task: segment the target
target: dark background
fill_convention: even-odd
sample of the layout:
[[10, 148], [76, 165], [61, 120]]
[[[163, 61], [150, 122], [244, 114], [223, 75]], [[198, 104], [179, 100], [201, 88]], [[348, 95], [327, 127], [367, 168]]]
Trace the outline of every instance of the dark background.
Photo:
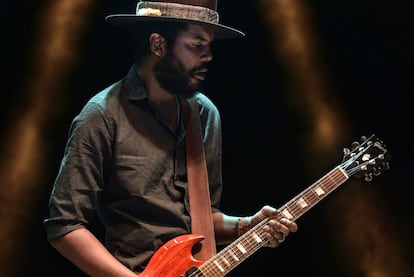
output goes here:
[[[261, 11], [250, 1], [222, 1], [218, 5], [222, 23], [245, 31], [247, 35], [244, 39], [235, 41], [218, 41], [213, 44], [215, 57], [204, 89], [217, 105], [223, 116], [224, 177], [225, 187], [222, 209], [230, 213], [247, 214], [255, 212], [265, 203], [279, 207], [341, 161], [342, 149], [362, 135], [377, 134], [386, 142], [393, 155], [390, 170], [369, 184], [357, 179], [353, 180], [340, 192], [319, 205], [298, 221], [299, 232], [290, 236], [279, 249], [262, 249], [229, 275], [263, 275], [267, 272], [272, 276], [381, 276], [355, 266], [360, 256], [354, 252], [345, 252], [336, 231], [347, 228], [340, 216], [348, 209], [347, 199], [352, 199], [359, 186], [363, 186], [364, 193], [372, 193], [374, 201], [366, 204], [375, 210], [379, 202], [377, 215], [385, 217], [379, 221], [385, 223], [379, 230], [386, 245], [392, 245], [401, 256], [401, 261], [412, 274], [412, 210], [411, 187], [413, 183], [412, 103], [411, 99], [414, 55], [412, 51], [414, 45], [412, 12], [413, 4], [409, 1], [331, 1], [315, 0], [307, 3], [319, 49], [319, 59], [329, 69], [332, 97], [340, 100], [340, 106], [352, 128], [344, 140], [347, 144], [338, 144], [335, 153], [317, 153], [310, 157], [304, 150], [307, 146], [308, 119], [289, 106], [286, 101], [290, 81], [280, 58], [274, 57], [269, 45], [271, 33], [263, 27]], [[99, 1], [90, 21], [89, 32], [82, 40], [78, 58], [61, 87], [65, 90], [57, 91], [53, 101], [60, 97], [65, 99], [61, 102], [45, 102], [60, 107], [56, 117], [48, 118], [49, 127], [43, 130], [47, 143], [48, 162], [44, 164], [44, 187], [38, 199], [38, 208], [32, 211], [36, 224], [24, 228], [31, 228], [29, 242], [19, 262], [24, 275], [53, 276], [73, 276], [80, 273], [61, 257], [47, 244], [41, 222], [47, 213], [47, 199], [62, 154], [68, 128], [72, 118], [92, 95], [123, 76], [129, 68], [131, 60], [126, 50], [127, 39], [120, 30], [109, 25], [102, 19], [108, 14], [121, 12], [128, 13], [134, 10], [135, 2], [125, 1]], [[32, 59], [30, 50], [37, 44], [36, 25], [39, 19], [37, 15], [48, 5], [48, 1], [2, 1], [0, 5], [1, 19], [1, 47], [0, 51], [1, 75], [1, 133], [6, 135], [20, 113], [28, 107], [27, 87], [20, 84]], [[361, 238], [370, 221], [355, 228], [355, 241]], [[310, 173], [306, 170], [316, 164], [319, 171]], [[355, 218], [361, 217], [361, 213], [354, 213]]]

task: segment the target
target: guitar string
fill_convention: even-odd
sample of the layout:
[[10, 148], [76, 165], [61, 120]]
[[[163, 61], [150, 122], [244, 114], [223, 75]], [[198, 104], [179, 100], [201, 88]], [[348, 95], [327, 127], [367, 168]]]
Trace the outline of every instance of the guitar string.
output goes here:
[[[247, 232], [242, 236], [237, 239], [231, 244], [219, 252], [217, 256], [221, 258], [220, 261], [224, 260], [224, 264], [219, 265], [221, 269], [213, 262], [218, 262], [217, 259], [213, 259], [209, 260], [199, 267], [202, 272], [216, 272], [220, 274], [231, 271], [235, 266], [243, 261], [247, 258], [253, 253], [252, 250], [256, 250], [260, 248], [269, 241], [264, 236], [265, 233], [263, 229], [260, 229], [260, 227], [267, 223], [268, 219], [265, 219]], [[246, 238], [253, 234], [254, 233], [260, 237], [262, 241], [261, 243], [250, 243]], [[241, 244], [245, 249], [247, 254], [243, 254], [239, 248], [238, 248]], [[228, 265], [225, 261], [226, 261], [230, 264], [230, 268]]]
[[[329, 178], [324, 179], [315, 183], [302, 193], [297, 196], [292, 200], [282, 207], [285, 208], [291, 213], [295, 215], [294, 218], [295, 220], [299, 217], [298, 214], [302, 214], [309, 209], [326, 196], [337, 187], [337, 185], [331, 186], [332, 181], [328, 180]], [[338, 177], [344, 181], [347, 180], [346, 179], [341, 171], [336, 170], [333, 174], [329, 175], [331, 177]], [[319, 195], [315, 192], [316, 186], [321, 186], [325, 190], [325, 194]], [[297, 203], [301, 197], [306, 201], [307, 205], [304, 207]]]
[[[333, 174], [328, 174], [327, 176], [332, 179], [336, 184], [325, 178], [311, 186], [305, 193], [301, 194], [294, 199], [292, 201], [285, 205], [285, 208], [288, 208], [289, 204], [293, 202], [296, 202], [299, 198], [303, 196], [303, 198], [309, 202], [315, 202], [321, 200], [335, 189], [352, 175], [361, 170], [362, 167], [366, 165], [372, 164], [379, 156], [364, 162], [358, 166], [350, 169], [346, 169], [347, 166], [343, 164], [339, 166], [335, 169]], [[321, 194], [322, 196], [314, 194], [314, 188], [319, 185], [328, 193]], [[341, 171], [335, 171], [339, 168], [345, 171], [349, 175], [343, 179], [344, 175]], [[298, 210], [293, 207], [289, 207], [292, 213], [297, 213]], [[298, 207], [302, 213], [304, 209], [302, 207]], [[312, 207], [308, 205], [305, 209]]]
[[[365, 166], [370, 164], [374, 164], [374, 163], [380, 156], [375, 157], [372, 159], [366, 161], [356, 167], [350, 168], [352, 169], [347, 169], [351, 164], [365, 152], [375, 144], [371, 144], [363, 151], [362, 151], [357, 155], [353, 157], [347, 161], [338, 166], [337, 168], [340, 168], [348, 174], [348, 177], [354, 174], [359, 171]], [[333, 183], [329, 182], [326, 186], [327, 179], [323, 179], [320, 181], [315, 183], [314, 186], [320, 185], [326, 190], [328, 190], [328, 194], [335, 189], [339, 185], [333, 184], [336, 185], [332, 188], [330, 185]], [[306, 200], [310, 199], [312, 202], [316, 200], [315, 199], [313, 192], [315, 191], [311, 189], [315, 187], [311, 185], [310, 189], [303, 194], [304, 199]], [[327, 176], [334, 179], [334, 181], [339, 182], [334, 178], [337, 177], [343, 177], [342, 172], [333, 172], [336, 174], [328, 174]], [[317, 195], [316, 197], [319, 201], [324, 198], [326, 194], [321, 197]], [[297, 201], [302, 195], [300, 195], [293, 200]], [[303, 210], [301, 206], [299, 210]], [[345, 180], [342, 180], [343, 183], [347, 178]]]

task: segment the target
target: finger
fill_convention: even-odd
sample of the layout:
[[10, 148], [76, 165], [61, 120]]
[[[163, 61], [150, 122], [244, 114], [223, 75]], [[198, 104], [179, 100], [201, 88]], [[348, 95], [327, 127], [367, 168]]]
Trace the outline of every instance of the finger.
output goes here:
[[267, 217], [272, 217], [277, 216], [278, 212], [278, 210], [273, 207], [267, 205], [265, 206], [261, 209], [261, 210], [263, 214]]
[[277, 239], [279, 243], [281, 243], [285, 240], [286, 236], [286, 235], [282, 233], [277, 233], [280, 234], [280, 238]]
[[280, 223], [287, 227], [288, 228], [290, 232], [297, 232], [298, 228], [297, 224], [294, 222], [285, 218], [281, 218], [283, 219], [280, 219]]
[[268, 235], [269, 239], [279, 241], [277, 242], [282, 242], [286, 239], [285, 238], [289, 232], [289, 230], [287, 227], [280, 224], [276, 224], [275, 226], [269, 226], [269, 225], [264, 227], [266, 232], [268, 232]]
[[267, 225], [263, 227], [265, 232], [266, 232], [266, 236], [269, 240], [269, 245], [276, 247], [279, 243], [279, 242], [284, 240], [285, 235], [281, 232], [277, 231], [277, 229], [272, 227], [272, 226]]
[[289, 234], [290, 230], [288, 226], [283, 224], [282, 223], [275, 220], [273, 220], [269, 222], [269, 224], [276, 234], [277, 233], [281, 233], [286, 236], [287, 235]]
[[284, 241], [287, 235], [288, 234], [286, 234], [280, 230], [276, 229], [274, 233], [273, 232], [273, 237], [280, 243]]

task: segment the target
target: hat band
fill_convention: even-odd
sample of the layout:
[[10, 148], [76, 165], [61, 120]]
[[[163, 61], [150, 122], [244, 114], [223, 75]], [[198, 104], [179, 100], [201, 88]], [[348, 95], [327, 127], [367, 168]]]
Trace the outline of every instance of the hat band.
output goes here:
[[219, 16], [217, 12], [208, 8], [175, 3], [155, 2], [142, 1], [137, 4], [136, 13], [137, 16], [153, 16], [168, 17], [200, 21], [217, 24], [219, 20]]

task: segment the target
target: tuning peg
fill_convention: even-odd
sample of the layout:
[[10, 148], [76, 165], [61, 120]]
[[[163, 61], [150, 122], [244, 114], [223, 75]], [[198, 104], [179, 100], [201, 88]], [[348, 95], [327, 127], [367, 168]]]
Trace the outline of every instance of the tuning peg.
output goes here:
[[389, 162], [383, 162], [382, 165], [382, 169], [384, 170], [388, 170], [390, 167]]
[[343, 162], [350, 156], [351, 152], [352, 151], [348, 148], [344, 148], [343, 151], [343, 157], [342, 162]]
[[373, 172], [374, 176], [379, 176], [381, 173], [381, 169], [379, 168], [373, 168]]
[[359, 142], [355, 141], [351, 144], [352, 151], [353, 150], [354, 150], [361, 144]]
[[344, 148], [343, 150], [344, 156], [348, 156], [351, 152], [352, 151], [348, 148]]
[[371, 173], [367, 173], [366, 175], [365, 173], [365, 178], [363, 179], [367, 182], [368, 182], [372, 181], [373, 177]]

